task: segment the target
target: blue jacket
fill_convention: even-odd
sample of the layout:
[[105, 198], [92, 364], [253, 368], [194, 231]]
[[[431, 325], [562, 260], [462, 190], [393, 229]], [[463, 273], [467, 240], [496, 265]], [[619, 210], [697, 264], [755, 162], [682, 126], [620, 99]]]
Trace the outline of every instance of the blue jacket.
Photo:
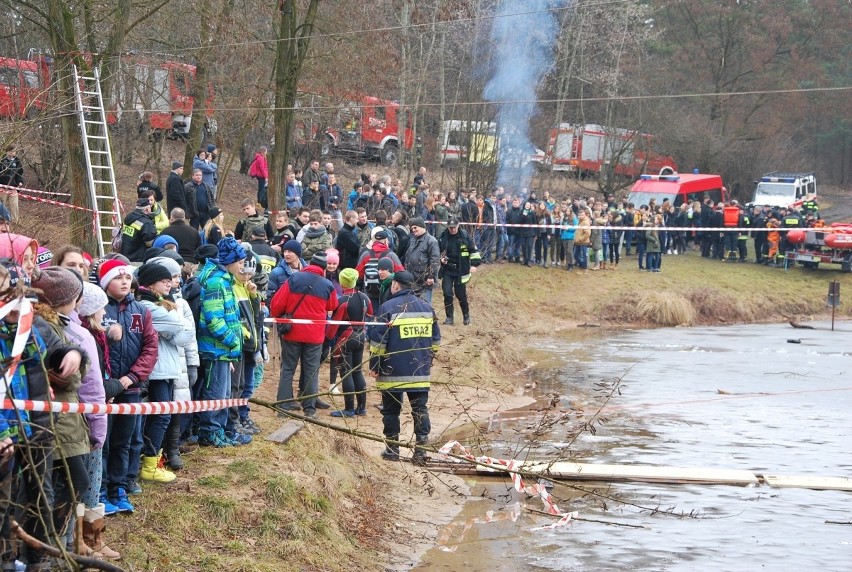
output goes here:
[[193, 161], [193, 170], [198, 169], [202, 172], [202, 182], [211, 190], [215, 188], [216, 184], [218, 165], [212, 162], [207, 162], [196, 157]]
[[300, 259], [300, 267], [298, 271], [290, 267], [286, 260], [282, 258], [277, 265], [270, 273], [267, 288], [266, 299], [271, 300], [274, 295], [287, 280], [294, 274], [305, 267], [307, 263], [302, 259]]
[[123, 331], [121, 340], [110, 345], [109, 354], [111, 375], [115, 380], [127, 375], [134, 382], [126, 392], [138, 392], [141, 382], [148, 379], [158, 358], [158, 335], [154, 328], [151, 314], [142, 304], [134, 299], [131, 293], [122, 300], [117, 300], [109, 296], [106, 308], [106, 323], [119, 323]]
[[[562, 228], [560, 238], [563, 240], [574, 240], [576, 228]], [[564, 217], [563, 222], [560, 224], [565, 224], [575, 226], [578, 224], [578, 220], [577, 216], [572, 214], [572, 215]]]
[[378, 373], [377, 382], [378, 389], [387, 391], [396, 390], [428, 390], [430, 383], [430, 374], [433, 357], [438, 348], [441, 339], [437, 319], [431, 305], [413, 294], [410, 289], [403, 289], [390, 297], [378, 311], [377, 320], [381, 325], [367, 328], [370, 342], [370, 370]]
[[203, 359], [227, 361], [239, 361], [242, 355], [242, 329], [239, 310], [233, 288], [235, 279], [223, 266], [213, 259], [208, 259], [198, 276], [198, 281], [202, 286], [198, 341], [199, 354]]
[[294, 208], [298, 208], [302, 206], [302, 194], [300, 188], [295, 185], [288, 184], [286, 187], [286, 194], [287, 208], [290, 209]]

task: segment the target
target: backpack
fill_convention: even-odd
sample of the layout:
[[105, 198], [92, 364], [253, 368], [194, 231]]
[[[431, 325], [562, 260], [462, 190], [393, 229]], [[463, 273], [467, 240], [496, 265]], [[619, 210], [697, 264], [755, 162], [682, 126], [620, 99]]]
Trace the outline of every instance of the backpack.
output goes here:
[[123, 224], [117, 226], [112, 229], [111, 234], [111, 245], [112, 251], [116, 253], [120, 253], [122, 246]]
[[247, 242], [249, 241], [255, 228], [259, 228], [263, 229], [265, 234], [265, 228], [268, 222], [268, 215], [265, 214], [259, 217], [256, 216], [243, 219], [243, 239]]
[[368, 294], [373, 294], [374, 296], [378, 296], [380, 291], [380, 285], [381, 281], [378, 272], [378, 261], [393, 251], [388, 250], [376, 257], [374, 251], [370, 251], [370, 258], [366, 264], [364, 270], [364, 292]]

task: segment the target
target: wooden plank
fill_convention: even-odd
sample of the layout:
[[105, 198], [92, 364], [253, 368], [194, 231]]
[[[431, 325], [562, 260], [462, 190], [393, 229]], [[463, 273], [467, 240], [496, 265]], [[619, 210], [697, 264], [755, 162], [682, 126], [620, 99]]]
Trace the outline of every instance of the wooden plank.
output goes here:
[[801, 488], [821, 490], [852, 491], [852, 478], [836, 477], [796, 476], [788, 476], [760, 475], [760, 479], [768, 485], [775, 488]]
[[265, 439], [272, 442], [283, 444], [288, 441], [304, 427], [303, 423], [290, 420], [292, 421], [287, 421], [279, 428], [268, 435]]
[[540, 462], [526, 462], [521, 465], [521, 471], [554, 479], [592, 481], [621, 482], [638, 482], [684, 484], [713, 484], [747, 486], [760, 484], [757, 477], [753, 472], [742, 470], [698, 468], [663, 467], [639, 465], [593, 464], [562, 462], [544, 463]]

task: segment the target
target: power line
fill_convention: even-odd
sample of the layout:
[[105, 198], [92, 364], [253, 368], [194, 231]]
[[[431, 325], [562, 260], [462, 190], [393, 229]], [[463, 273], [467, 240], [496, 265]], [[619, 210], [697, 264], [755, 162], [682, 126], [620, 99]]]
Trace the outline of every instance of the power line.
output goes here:
[[[465, 106], [478, 106], [514, 104], [573, 103], [617, 101], [656, 100], [715, 97], [728, 97], [762, 95], [778, 95], [796, 93], [838, 92], [852, 90], [852, 86], [837, 86], [834, 87], [798, 88], [770, 90], [753, 90], [737, 92], [703, 92], [676, 94], [658, 94], [590, 97], [572, 98], [555, 98], [528, 100], [483, 101], [459, 102], [421, 102], [417, 104], [400, 105], [401, 108], [428, 107], [438, 107], [442, 105]], [[340, 105], [316, 106], [307, 106], [301, 105], [296, 107], [267, 107], [209, 108], [213, 112], [290, 110], [299, 111], [335, 111], [340, 109]], [[347, 101], [346, 109], [361, 109], [365, 107], [376, 107], [375, 104], [365, 105], [355, 104], [345, 97], [340, 97], [341, 101]], [[162, 110], [144, 109], [135, 109], [139, 112], [154, 112]]]
[[[414, 23], [406, 25], [387, 26], [368, 29], [346, 30], [347, 31], [311, 34], [310, 40], [354, 36], [379, 32], [390, 32], [444, 25], [450, 25], [471, 22], [493, 20], [501, 18], [559, 12], [574, 9], [578, 10], [631, 2], [635, 0], [603, 0], [578, 5], [570, 4], [566, 6], [506, 14], [494, 14], [459, 18], [423, 23]], [[288, 37], [259, 40], [250, 40], [239, 42], [180, 48], [169, 48], [174, 52], [191, 52], [216, 48], [228, 48], [260, 44], [272, 44], [300, 39], [296, 37]], [[134, 50], [134, 53], [153, 55], [162, 55], [161, 51]], [[123, 55], [117, 53], [95, 52], [99, 55]]]

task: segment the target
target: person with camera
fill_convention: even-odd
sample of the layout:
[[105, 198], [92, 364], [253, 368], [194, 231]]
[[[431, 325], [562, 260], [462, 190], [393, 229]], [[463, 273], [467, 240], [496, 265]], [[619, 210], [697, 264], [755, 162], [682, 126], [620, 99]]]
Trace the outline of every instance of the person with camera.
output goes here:
[[454, 292], [462, 311], [464, 325], [470, 325], [470, 315], [466, 287], [471, 275], [481, 263], [481, 257], [474, 242], [464, 230], [459, 229], [459, 223], [457, 219], [451, 218], [448, 222], [446, 231], [440, 236], [439, 247], [441, 254], [441, 266], [439, 272], [439, 277], [442, 281], [442, 287], [446, 317], [444, 324], [450, 325], [454, 324]]

